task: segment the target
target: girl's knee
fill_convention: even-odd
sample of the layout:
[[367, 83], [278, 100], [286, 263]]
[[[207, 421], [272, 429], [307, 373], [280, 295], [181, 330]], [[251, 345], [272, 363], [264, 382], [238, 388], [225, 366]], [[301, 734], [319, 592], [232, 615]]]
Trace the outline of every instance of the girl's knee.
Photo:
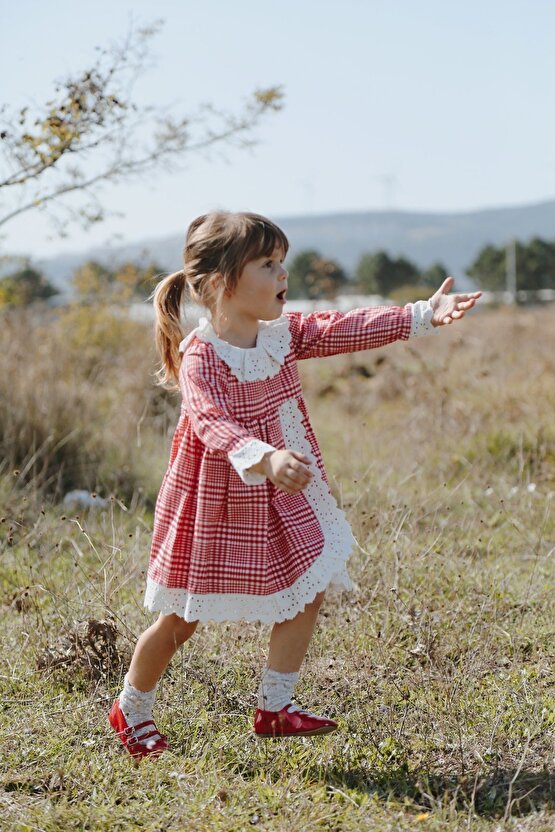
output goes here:
[[173, 613], [167, 615], [160, 613], [157, 623], [160, 629], [167, 633], [169, 638], [179, 643], [185, 642], [195, 631], [199, 622], [198, 621], [188, 622], [183, 618], [177, 614]]

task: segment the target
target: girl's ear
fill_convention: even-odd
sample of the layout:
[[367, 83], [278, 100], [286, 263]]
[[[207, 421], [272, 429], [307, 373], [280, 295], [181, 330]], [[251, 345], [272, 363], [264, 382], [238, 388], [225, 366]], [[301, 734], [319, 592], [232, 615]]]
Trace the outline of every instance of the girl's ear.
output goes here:
[[220, 272], [213, 272], [209, 278], [210, 293], [213, 298], [221, 298], [223, 297], [227, 299], [231, 297], [232, 293], [226, 288], [224, 288], [225, 284], [225, 278]]
[[223, 288], [225, 285], [225, 280], [224, 276], [220, 273], [214, 273], [213, 278], [213, 285], [216, 287], [222, 287], [221, 291], [224, 297], [227, 298], [231, 298], [233, 293], [227, 288]]

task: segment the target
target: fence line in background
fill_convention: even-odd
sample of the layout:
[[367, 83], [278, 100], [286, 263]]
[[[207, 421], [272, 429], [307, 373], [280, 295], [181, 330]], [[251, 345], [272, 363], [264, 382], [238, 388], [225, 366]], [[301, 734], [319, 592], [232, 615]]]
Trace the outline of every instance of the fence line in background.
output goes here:
[[[300, 312], [304, 314], [319, 310], [336, 309], [342, 312], [346, 312], [356, 308], [395, 305], [399, 302], [377, 295], [339, 295], [333, 299], [292, 299], [287, 301], [284, 312]], [[516, 305], [544, 304], [555, 301], [555, 289], [543, 289], [535, 291], [521, 290], [516, 291]], [[481, 309], [491, 306], [514, 305], [515, 301], [511, 292], [505, 291], [494, 292], [484, 291], [480, 301], [473, 311], [477, 312]], [[150, 322], [154, 320], [154, 311], [151, 301], [137, 301], [129, 304], [125, 309], [128, 316], [137, 321]], [[210, 317], [207, 310], [196, 304], [186, 302], [183, 306], [183, 321], [185, 325], [196, 326], [200, 318], [204, 316]], [[45, 304], [51, 307], [65, 306], [73, 300], [73, 296], [66, 294], [59, 294], [48, 299]], [[122, 307], [114, 306], [114, 312], [122, 312]]]

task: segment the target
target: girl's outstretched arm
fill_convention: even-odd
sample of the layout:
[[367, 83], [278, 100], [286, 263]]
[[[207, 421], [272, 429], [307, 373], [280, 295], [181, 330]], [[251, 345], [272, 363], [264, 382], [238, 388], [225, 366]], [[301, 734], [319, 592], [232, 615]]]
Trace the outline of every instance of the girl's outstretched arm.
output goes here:
[[345, 313], [335, 310], [318, 311], [305, 315], [299, 312], [286, 313], [292, 338], [292, 347], [296, 360], [334, 355], [381, 347], [397, 340], [407, 340], [417, 337], [438, 333], [437, 327], [462, 317], [466, 311], [473, 306], [482, 293], [459, 294], [449, 295], [448, 292], [455, 280], [449, 276], [432, 298], [407, 304], [402, 307], [396, 305], [358, 308]]
[[397, 340], [404, 340], [430, 334], [440, 334], [430, 323], [433, 311], [429, 301], [419, 301], [403, 306], [384, 306], [356, 308], [345, 313], [335, 310], [318, 311], [305, 315], [299, 312], [286, 313], [292, 338], [292, 350], [297, 360], [347, 353], [381, 347]]
[[478, 298], [482, 295], [481, 291], [465, 294], [447, 294], [454, 284], [454, 278], [449, 275], [437, 291], [430, 299], [433, 310], [433, 314], [431, 322], [434, 327], [450, 324], [463, 317], [466, 311], [474, 306]]

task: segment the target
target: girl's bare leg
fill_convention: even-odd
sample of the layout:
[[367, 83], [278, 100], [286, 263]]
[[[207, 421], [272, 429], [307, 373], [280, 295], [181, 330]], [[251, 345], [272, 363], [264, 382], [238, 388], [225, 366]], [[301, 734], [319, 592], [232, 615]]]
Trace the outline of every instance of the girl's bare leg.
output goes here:
[[319, 609], [325, 594], [325, 590], [316, 595], [314, 601], [306, 605], [305, 609], [292, 619], [274, 624], [271, 632], [269, 650], [268, 667], [279, 672], [288, 673], [299, 671], [312, 636]]
[[152, 690], [158, 681], [178, 648], [195, 632], [199, 621], [187, 622], [182, 618], [174, 614], [166, 615], [160, 614], [158, 620], [142, 633], [137, 643], [127, 675], [130, 683], [139, 690], [145, 692]]

